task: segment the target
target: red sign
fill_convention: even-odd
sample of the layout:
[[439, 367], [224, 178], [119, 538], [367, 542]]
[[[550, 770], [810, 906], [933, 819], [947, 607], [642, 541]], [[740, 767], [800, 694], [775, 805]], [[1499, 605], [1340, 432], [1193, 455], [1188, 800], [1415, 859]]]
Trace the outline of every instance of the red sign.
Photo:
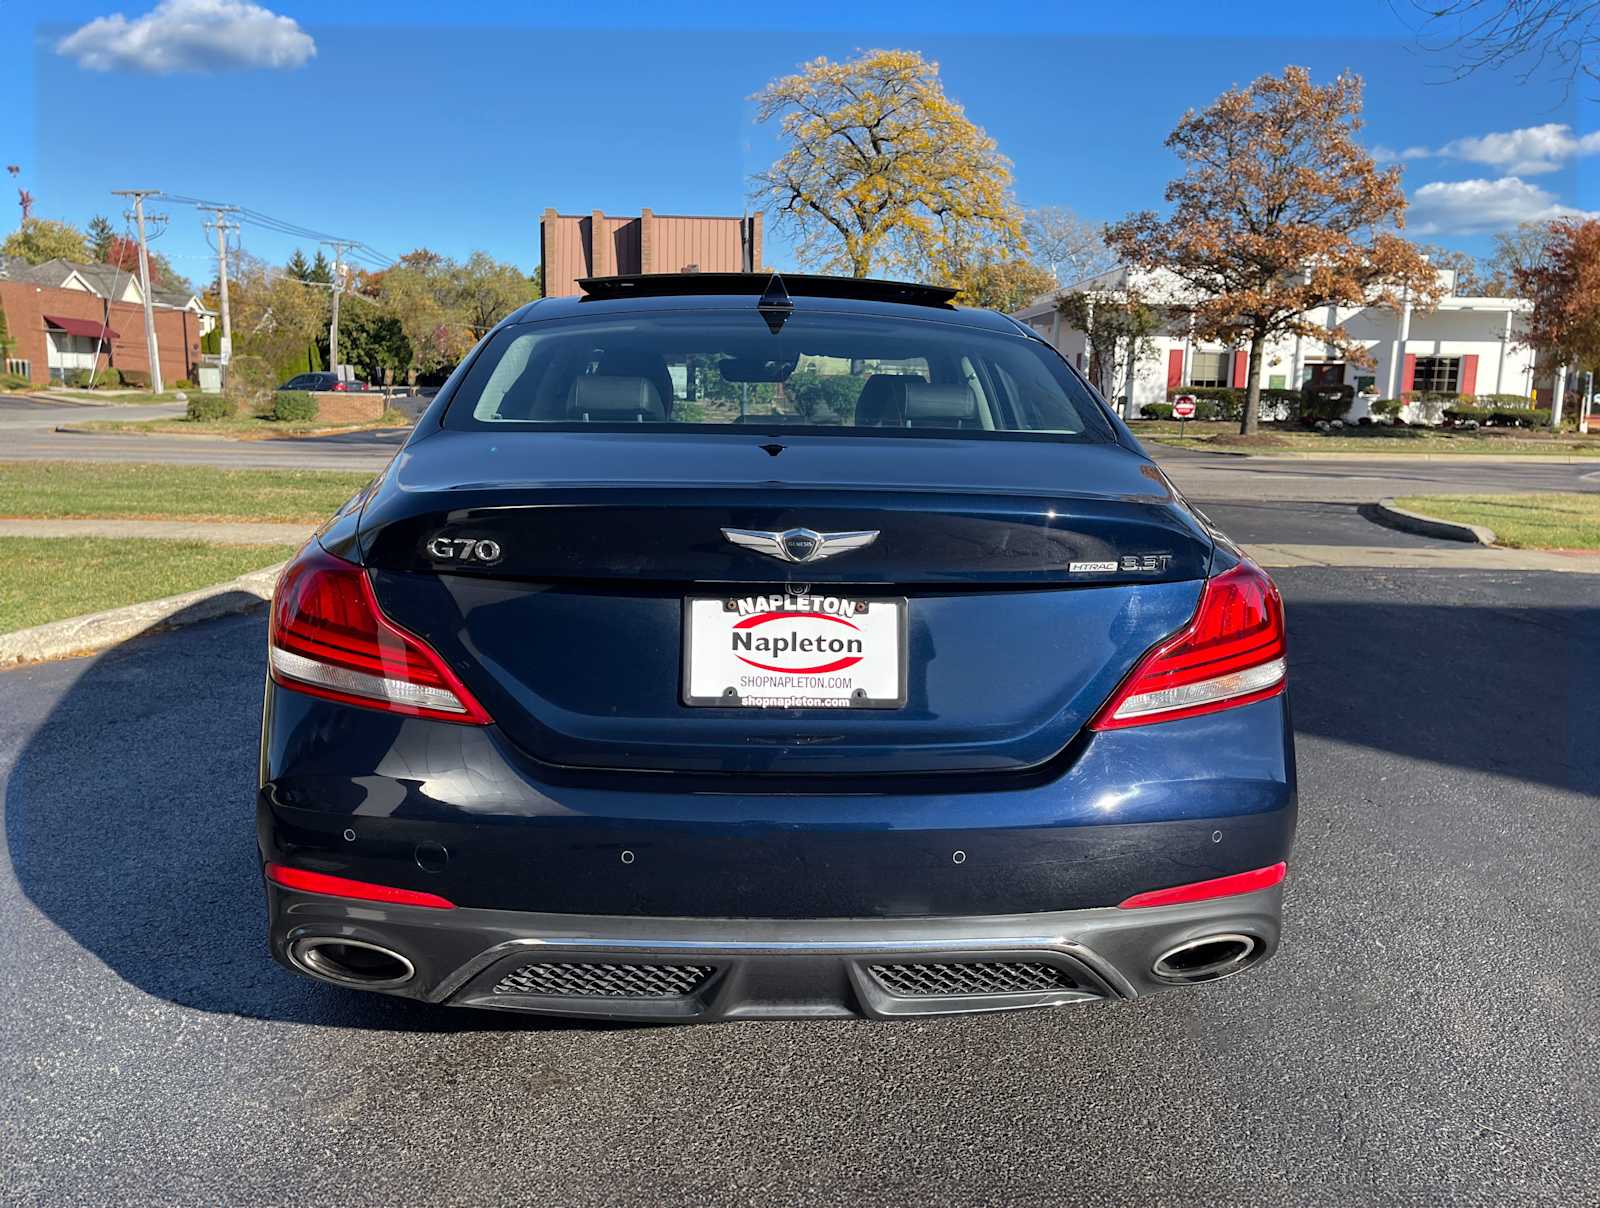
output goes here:
[[1191, 396], [1184, 395], [1174, 399], [1173, 414], [1176, 419], [1191, 419], [1196, 413], [1196, 400]]

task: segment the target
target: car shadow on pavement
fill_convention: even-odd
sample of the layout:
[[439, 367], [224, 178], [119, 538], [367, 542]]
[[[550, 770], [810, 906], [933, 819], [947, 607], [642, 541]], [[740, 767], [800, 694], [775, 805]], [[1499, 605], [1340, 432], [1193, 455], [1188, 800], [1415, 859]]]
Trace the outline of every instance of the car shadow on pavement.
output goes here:
[[[96, 658], [6, 674], [9, 702], [42, 701], [4, 787], [5, 835], [16, 880], [43, 917], [120, 978], [149, 994], [197, 1010], [335, 1027], [428, 1032], [618, 1026], [438, 1007], [324, 986], [285, 971], [268, 957], [253, 812], [264, 658], [265, 614], [258, 612], [142, 636]], [[1297, 732], [1415, 761], [1417, 769], [1445, 765], [1593, 795], [1600, 784], [1600, 745], [1590, 719], [1600, 692], [1600, 610], [1593, 576], [1319, 571], [1282, 571], [1290, 619], [1293, 707]], [[13, 923], [18, 942], [41, 954], [63, 947], [38, 919]], [[1303, 810], [1341, 792], [1341, 785], [1301, 783]]]
[[[290, 1022], [368, 1029], [436, 1032], [618, 1026], [469, 1009], [446, 1009], [378, 994], [350, 992], [291, 974], [268, 956], [262, 883], [255, 844], [254, 797], [264, 663], [265, 612], [257, 612], [142, 636], [86, 662], [48, 665], [8, 674], [8, 687], [23, 692], [16, 679], [69, 681], [24, 742], [4, 788], [5, 837], [14, 874], [26, 896], [48, 920], [119, 977], [146, 993], [194, 1009]], [[55, 947], [51, 936], [30, 945], [36, 953]], [[39, 921], [13, 920], [13, 927], [41, 928]]]
[[[1286, 591], [1293, 718], [1297, 736], [1327, 738], [1383, 754], [1600, 797], [1600, 727], [1595, 702], [1600, 699], [1600, 576], [1546, 572], [1463, 573], [1455, 571], [1281, 570], [1273, 574]], [[1336, 792], [1339, 786], [1315, 786], [1319, 792]], [[1424, 583], [1427, 603], [1417, 599]], [[1299, 587], [1314, 580], [1315, 592]]]

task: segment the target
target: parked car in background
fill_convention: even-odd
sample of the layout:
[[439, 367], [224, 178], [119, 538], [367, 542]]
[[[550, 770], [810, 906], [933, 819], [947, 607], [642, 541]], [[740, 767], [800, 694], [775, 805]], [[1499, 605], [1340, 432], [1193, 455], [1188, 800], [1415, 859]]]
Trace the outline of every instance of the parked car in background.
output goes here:
[[277, 391], [315, 392], [338, 391], [366, 391], [371, 388], [367, 383], [353, 380], [342, 380], [336, 374], [328, 372], [312, 372], [298, 375], [277, 387]]
[[705, 273], [588, 280], [588, 296], [536, 300], [503, 321], [448, 380], [385, 471], [324, 524], [281, 574], [271, 612], [257, 816], [272, 956], [323, 982], [443, 1004], [667, 1021], [858, 1014], [882, 1018], [1122, 1000], [1240, 973], [1275, 952], [1297, 804], [1282, 601], [1271, 579], [1187, 502], [1085, 380], [1045, 342], [1003, 314], [951, 306], [953, 290], [888, 282]]

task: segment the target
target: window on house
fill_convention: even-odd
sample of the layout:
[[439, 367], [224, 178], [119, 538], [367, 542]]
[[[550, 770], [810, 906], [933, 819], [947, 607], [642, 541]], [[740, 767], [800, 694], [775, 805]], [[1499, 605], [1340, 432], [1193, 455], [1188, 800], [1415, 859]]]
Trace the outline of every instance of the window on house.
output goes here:
[[1418, 357], [1415, 364], [1411, 390], [1416, 394], [1454, 394], [1458, 392], [1460, 364], [1460, 357]]
[[1230, 385], [1227, 379], [1230, 358], [1226, 352], [1206, 352], [1196, 351], [1191, 354], [1190, 366], [1189, 385], [1207, 387], [1217, 387]]

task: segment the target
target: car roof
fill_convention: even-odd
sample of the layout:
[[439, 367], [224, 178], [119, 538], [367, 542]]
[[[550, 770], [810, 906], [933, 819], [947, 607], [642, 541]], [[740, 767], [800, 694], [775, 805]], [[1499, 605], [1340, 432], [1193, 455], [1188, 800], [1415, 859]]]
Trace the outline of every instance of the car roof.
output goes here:
[[866, 314], [949, 323], [1015, 335], [1032, 334], [1007, 315], [987, 309], [950, 305], [955, 290], [911, 283], [802, 275], [709, 273], [701, 274], [655, 274], [631, 277], [586, 279], [580, 283], [589, 294], [543, 298], [527, 304], [502, 321], [507, 325], [574, 317], [646, 312], [753, 310], [769, 305], [775, 280], [783, 297], [782, 307], [790, 313]]

